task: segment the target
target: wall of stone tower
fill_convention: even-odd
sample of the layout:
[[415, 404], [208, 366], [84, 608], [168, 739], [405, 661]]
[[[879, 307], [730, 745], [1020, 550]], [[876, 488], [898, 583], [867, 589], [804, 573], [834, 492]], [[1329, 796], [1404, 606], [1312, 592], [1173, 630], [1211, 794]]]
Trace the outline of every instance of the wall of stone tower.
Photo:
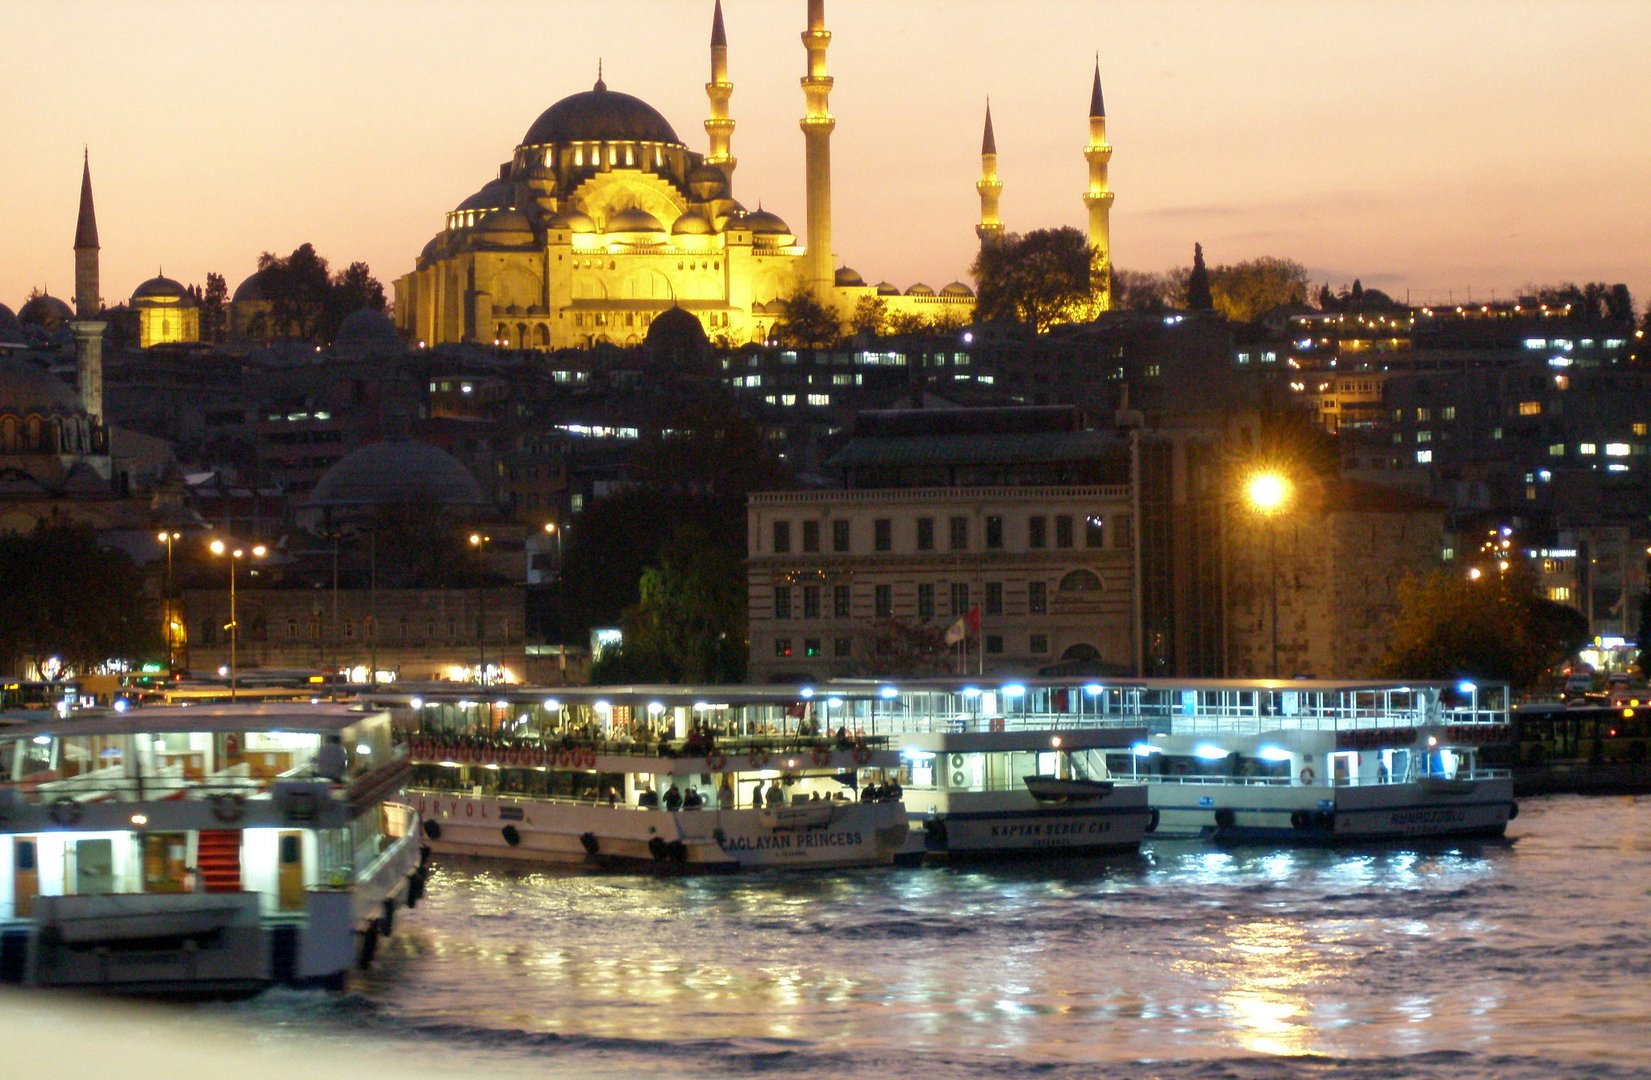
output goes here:
[[1089, 167], [1089, 182], [1083, 199], [1088, 210], [1088, 236], [1090, 245], [1101, 253], [1101, 262], [1107, 272], [1100, 291], [1101, 310], [1111, 310], [1110, 272], [1112, 263], [1110, 241], [1110, 210], [1114, 197], [1109, 187], [1108, 170], [1112, 149], [1106, 138], [1106, 118], [1102, 115], [1090, 116], [1090, 140], [1084, 151]]

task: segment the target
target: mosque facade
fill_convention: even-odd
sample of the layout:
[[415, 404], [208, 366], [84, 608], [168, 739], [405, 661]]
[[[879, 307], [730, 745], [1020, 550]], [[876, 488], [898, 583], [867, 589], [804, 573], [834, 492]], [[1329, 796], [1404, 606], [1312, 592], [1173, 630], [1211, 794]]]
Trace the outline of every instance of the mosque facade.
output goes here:
[[[855, 270], [836, 266], [831, 251], [830, 89], [824, 0], [808, 0], [804, 43], [805, 229], [801, 235], [770, 209], [749, 209], [736, 198], [728, 50], [719, 0], [712, 16], [706, 153], [691, 150], [657, 109], [598, 80], [592, 90], [562, 98], [536, 118], [494, 179], [447, 213], [442, 231], [428, 242], [411, 272], [394, 281], [396, 326], [407, 339], [428, 345], [465, 342], [538, 349], [640, 344], [654, 319], [677, 306], [699, 319], [709, 338], [732, 345], [767, 342], [789, 298], [806, 291], [846, 324], [863, 297], [880, 298], [886, 315], [915, 316], [931, 324], [964, 323], [973, 315], [973, 291], [960, 281], [935, 289], [918, 284], [903, 292], [888, 283], [868, 284]], [[1108, 254], [1105, 116], [1090, 122], [1090, 239]], [[989, 119], [981, 191], [983, 243], [998, 232], [995, 156]], [[1100, 107], [1098, 69], [1092, 113]]]

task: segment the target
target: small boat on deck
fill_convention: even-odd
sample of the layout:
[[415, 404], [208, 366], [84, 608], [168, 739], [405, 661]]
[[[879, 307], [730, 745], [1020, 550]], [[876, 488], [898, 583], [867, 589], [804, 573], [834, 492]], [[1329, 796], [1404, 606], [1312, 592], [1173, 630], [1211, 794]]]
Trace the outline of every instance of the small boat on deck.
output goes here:
[[1077, 778], [1066, 778], [1048, 775], [1029, 775], [1021, 778], [1029, 793], [1040, 802], [1067, 802], [1074, 801], [1087, 802], [1102, 799], [1111, 794], [1115, 786], [1114, 782]]

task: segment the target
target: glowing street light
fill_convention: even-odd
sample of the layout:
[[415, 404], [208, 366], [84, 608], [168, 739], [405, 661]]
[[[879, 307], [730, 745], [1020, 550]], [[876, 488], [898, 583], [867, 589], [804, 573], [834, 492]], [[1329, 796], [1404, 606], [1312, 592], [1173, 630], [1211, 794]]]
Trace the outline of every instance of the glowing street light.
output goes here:
[[477, 628], [478, 650], [478, 677], [481, 685], [486, 686], [488, 682], [485, 654], [486, 596], [486, 568], [485, 553], [487, 545], [491, 543], [491, 536], [478, 532], [471, 532], [467, 541], [477, 554], [479, 571], [478, 580], [478, 617]]
[[172, 601], [173, 585], [173, 544], [182, 537], [181, 532], [166, 530], [157, 533], [157, 540], [166, 545], [166, 568], [163, 593], [163, 629], [169, 673], [175, 668], [175, 647], [178, 636], [175, 631], [176, 615]]
[[237, 697], [237, 678], [238, 620], [236, 606], [236, 566], [238, 561], [244, 558], [264, 558], [268, 550], [263, 544], [255, 545], [248, 549], [227, 546], [223, 540], [213, 540], [208, 548], [214, 556], [226, 559], [229, 572], [229, 622], [227, 628], [230, 635], [230, 653], [229, 676], [232, 703]]
[[1279, 678], [1278, 647], [1278, 581], [1276, 565], [1276, 519], [1287, 505], [1292, 495], [1292, 486], [1288, 478], [1281, 473], [1268, 470], [1252, 474], [1245, 484], [1245, 492], [1252, 509], [1264, 518], [1267, 524], [1269, 547], [1271, 674], [1274, 679]]

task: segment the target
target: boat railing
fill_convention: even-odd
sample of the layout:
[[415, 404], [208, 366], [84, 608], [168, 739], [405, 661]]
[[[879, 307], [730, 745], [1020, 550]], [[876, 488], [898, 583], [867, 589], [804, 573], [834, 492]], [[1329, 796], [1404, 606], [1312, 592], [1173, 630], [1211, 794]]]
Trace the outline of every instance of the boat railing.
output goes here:
[[468, 736], [414, 735], [410, 744], [411, 756], [427, 760], [437, 757], [462, 763], [472, 761], [524, 767], [554, 766], [570, 755], [586, 752], [603, 756], [687, 759], [720, 755], [729, 759], [760, 752], [775, 756], [785, 754], [810, 754], [817, 750], [848, 751], [863, 749], [886, 749], [890, 744], [890, 735], [845, 734], [841, 735], [799, 735], [793, 734], [692, 736], [681, 739], [553, 737], [536, 740]]
[[[1330, 788], [1359, 787], [1384, 787], [1417, 782], [1424, 779], [1447, 779], [1440, 775], [1415, 773], [1408, 776], [1367, 778], [1358, 776], [1314, 778], [1304, 781], [1298, 776], [1232, 776], [1201, 774], [1174, 774], [1136, 773], [1128, 778], [1154, 784], [1173, 784], [1187, 786], [1309, 787]], [[1509, 768], [1469, 768], [1457, 769], [1448, 779], [1472, 781], [1507, 778], [1511, 776]]]

